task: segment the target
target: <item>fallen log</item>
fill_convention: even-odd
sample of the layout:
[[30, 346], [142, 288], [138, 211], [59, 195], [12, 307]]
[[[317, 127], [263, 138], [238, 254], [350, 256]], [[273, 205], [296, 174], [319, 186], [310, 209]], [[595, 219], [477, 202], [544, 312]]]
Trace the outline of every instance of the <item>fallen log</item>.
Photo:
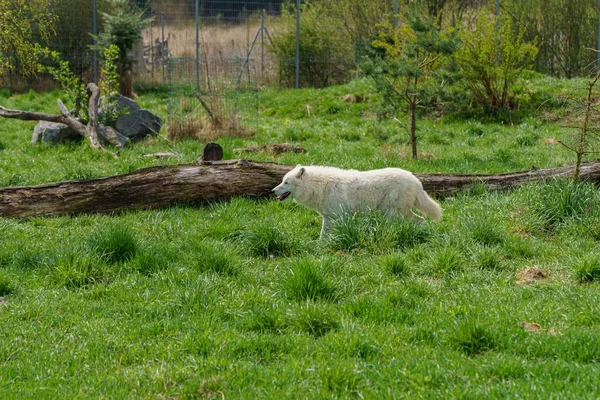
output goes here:
[[[243, 160], [232, 160], [179, 165], [150, 167], [127, 174], [80, 181], [70, 181], [27, 187], [14, 187], [0, 188], [0, 217], [21, 218], [66, 215], [84, 213], [112, 213], [128, 210], [157, 208], [177, 204], [197, 204], [239, 196], [261, 197], [268, 196], [271, 190], [293, 166]], [[557, 168], [541, 169], [505, 174], [492, 175], [417, 174], [427, 192], [438, 198], [452, 196], [475, 185], [482, 185], [491, 190], [509, 189], [528, 183], [556, 177], [571, 177], [575, 166], [566, 166]], [[581, 164], [581, 178], [600, 184], [600, 161]]]

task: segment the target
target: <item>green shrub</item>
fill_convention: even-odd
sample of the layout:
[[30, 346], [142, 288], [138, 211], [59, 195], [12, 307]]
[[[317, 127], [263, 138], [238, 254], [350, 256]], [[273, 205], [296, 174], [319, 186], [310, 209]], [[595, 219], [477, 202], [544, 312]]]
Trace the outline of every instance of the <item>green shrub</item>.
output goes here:
[[511, 20], [504, 17], [491, 18], [481, 12], [475, 30], [463, 29], [461, 37], [463, 44], [461, 48], [456, 54], [456, 59], [463, 71], [465, 79], [464, 84], [476, 103], [489, 112], [494, 112], [500, 109], [511, 109], [518, 106], [515, 88], [516, 82], [523, 71], [531, 66], [537, 53], [536, 45], [523, 42], [523, 33], [521, 29], [515, 29]]
[[484, 214], [475, 215], [464, 223], [464, 228], [471, 236], [478, 243], [489, 246], [498, 245], [504, 243], [506, 239], [506, 233], [503, 228], [499, 223], [488, 215]]
[[270, 306], [260, 307], [253, 311], [245, 322], [244, 326], [247, 330], [264, 333], [282, 333], [286, 326], [283, 316], [274, 308]]
[[576, 262], [575, 267], [575, 276], [577, 280], [581, 283], [592, 282], [596, 282], [600, 281], [600, 256], [596, 254], [597, 255], [589, 255], [581, 258]]
[[14, 292], [15, 288], [14, 284], [11, 278], [5, 273], [1, 270], [0, 271], [0, 296], [5, 296], [10, 294]]
[[248, 230], [238, 231], [228, 237], [239, 242], [246, 251], [250, 254], [257, 257], [284, 256], [288, 256], [296, 252], [298, 248], [298, 244], [289, 238], [289, 235], [270, 223], [266, 222], [257, 225]]
[[529, 186], [523, 190], [525, 196], [525, 200], [528, 204], [532, 214], [533, 224], [544, 230], [552, 232], [556, 230], [568, 221], [580, 221], [591, 215], [598, 215], [600, 212], [600, 194], [593, 183], [579, 182], [568, 179], [553, 179], [541, 184]]
[[331, 301], [336, 299], [337, 293], [335, 288], [324, 276], [320, 270], [326, 266], [321, 260], [303, 258], [294, 261], [289, 271], [282, 281], [282, 285], [287, 297], [293, 300], [300, 301], [310, 300], [314, 301], [321, 300]]
[[433, 253], [431, 261], [431, 267], [434, 274], [454, 272], [461, 270], [464, 262], [463, 256], [459, 249], [454, 246], [449, 245], [439, 249]]
[[477, 355], [493, 349], [497, 346], [497, 341], [493, 334], [487, 329], [476, 323], [468, 321], [459, 325], [454, 333], [451, 337], [451, 343], [457, 348], [470, 356]]
[[484, 247], [474, 252], [473, 256], [475, 265], [480, 269], [489, 270], [498, 270], [502, 269], [503, 265], [502, 258], [501, 254], [494, 248]]
[[68, 251], [59, 255], [55, 261], [52, 273], [53, 279], [56, 283], [67, 288], [73, 289], [82, 288], [98, 283], [104, 282], [107, 277], [106, 265], [91, 254], [83, 253], [76, 251]]
[[[315, 3], [305, 3], [301, 6], [302, 10], [302, 22], [300, 26], [300, 50], [299, 77], [300, 85], [304, 87], [323, 87], [344, 82], [350, 77], [354, 66], [354, 59], [353, 50], [349, 42], [341, 40], [340, 36], [341, 30], [324, 18], [325, 6], [317, 2]], [[282, 19], [281, 33], [273, 37], [272, 49], [278, 61], [280, 84], [286, 86], [294, 86], [296, 61], [295, 11], [284, 7], [282, 11]]]
[[311, 303], [307, 303], [294, 314], [290, 322], [291, 326], [301, 331], [318, 338], [323, 336], [331, 331], [336, 330], [339, 326], [337, 319], [326, 309], [316, 304]]
[[234, 275], [237, 271], [236, 261], [234, 257], [224, 246], [215, 244], [203, 243], [195, 247], [191, 253], [190, 267], [201, 272], [212, 272], [225, 275]]
[[109, 264], [127, 261], [135, 256], [138, 250], [138, 244], [132, 232], [127, 226], [121, 225], [110, 225], [94, 232], [88, 239], [87, 242], [90, 248]]
[[420, 224], [407, 218], [401, 218], [387, 217], [380, 212], [373, 211], [370, 212], [345, 213], [336, 220], [328, 236], [327, 241], [329, 248], [335, 251], [352, 251], [362, 249], [373, 251], [389, 250], [395, 248], [407, 249], [428, 240], [431, 235], [431, 226], [425, 222]]
[[382, 260], [382, 264], [387, 272], [393, 275], [400, 277], [406, 275], [408, 271], [408, 263], [405, 255], [400, 253], [396, 253], [387, 256]]
[[135, 257], [131, 259], [128, 263], [128, 267], [133, 270], [141, 273], [145, 275], [150, 275], [160, 270], [165, 268], [168, 263], [166, 257], [157, 250], [153, 249], [146, 249], [136, 252]]

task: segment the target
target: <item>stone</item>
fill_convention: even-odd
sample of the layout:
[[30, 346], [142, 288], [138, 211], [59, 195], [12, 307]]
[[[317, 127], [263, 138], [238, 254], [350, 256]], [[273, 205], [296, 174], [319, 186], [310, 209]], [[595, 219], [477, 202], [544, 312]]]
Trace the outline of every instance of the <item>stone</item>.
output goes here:
[[45, 121], [39, 121], [36, 125], [34, 129], [31, 141], [31, 144], [34, 145], [39, 142], [54, 144], [59, 144], [69, 142], [81, 141], [83, 138], [77, 131], [64, 124]]
[[115, 125], [116, 130], [123, 135], [132, 140], [139, 140], [144, 139], [148, 136], [157, 136], [162, 126], [162, 121], [160, 117], [147, 110], [141, 108], [131, 99], [120, 95], [117, 96], [118, 110], [128, 109], [128, 113], [117, 118]]

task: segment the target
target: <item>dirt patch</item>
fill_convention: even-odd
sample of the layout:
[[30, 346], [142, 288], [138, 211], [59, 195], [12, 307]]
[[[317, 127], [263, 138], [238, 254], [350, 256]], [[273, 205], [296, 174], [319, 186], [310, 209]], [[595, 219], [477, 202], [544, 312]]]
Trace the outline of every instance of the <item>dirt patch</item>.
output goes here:
[[553, 328], [549, 328], [547, 329], [542, 327], [539, 323], [531, 322], [526, 322], [524, 321], [520, 323], [520, 325], [526, 332], [537, 333], [544, 332], [553, 335], [557, 334], [556, 333]]
[[559, 141], [553, 138], [547, 138], [543, 140], [543, 143], [549, 145], [556, 145], [560, 143]]
[[521, 285], [532, 284], [541, 281], [546, 280], [549, 276], [548, 272], [536, 266], [533, 266], [517, 272], [516, 279], [517, 277], [516, 284]]

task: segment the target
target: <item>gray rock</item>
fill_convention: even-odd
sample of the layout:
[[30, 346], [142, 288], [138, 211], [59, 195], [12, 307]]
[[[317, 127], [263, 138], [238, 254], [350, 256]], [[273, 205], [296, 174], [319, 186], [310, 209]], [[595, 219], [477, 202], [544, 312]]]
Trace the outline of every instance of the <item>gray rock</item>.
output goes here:
[[39, 142], [49, 143], [50, 144], [58, 144], [73, 141], [80, 141], [84, 138], [79, 133], [68, 126], [63, 124], [45, 121], [39, 121], [34, 129], [31, 144], [33, 145]]
[[139, 107], [133, 100], [123, 96], [119, 96], [117, 97], [119, 111], [126, 108], [128, 109], [128, 113], [117, 118], [115, 125], [115, 129], [120, 133], [130, 139], [135, 140], [143, 139], [149, 136], [157, 136], [162, 126], [162, 121], [160, 117], [146, 110]]

